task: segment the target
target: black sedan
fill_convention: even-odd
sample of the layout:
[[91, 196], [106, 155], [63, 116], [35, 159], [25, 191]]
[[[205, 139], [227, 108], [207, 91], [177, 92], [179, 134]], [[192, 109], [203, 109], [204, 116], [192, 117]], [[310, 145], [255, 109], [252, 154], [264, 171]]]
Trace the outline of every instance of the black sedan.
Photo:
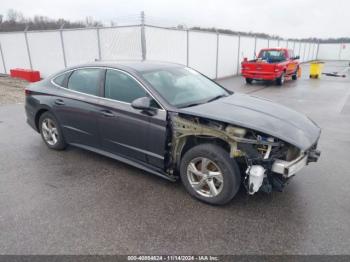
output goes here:
[[211, 204], [225, 204], [233, 198], [242, 184], [250, 195], [260, 191], [270, 192], [274, 189], [281, 190], [288, 179], [310, 162], [316, 161], [321, 153], [316, 149], [321, 129], [307, 117], [283, 106], [258, 98], [231, 92], [194, 70], [181, 65], [166, 63], [135, 62], [123, 63], [95, 63], [72, 67], [27, 87], [25, 108], [28, 122], [41, 136], [49, 148], [60, 150], [71, 144], [124, 162], [173, 181], [180, 177], [186, 189], [192, 196]]

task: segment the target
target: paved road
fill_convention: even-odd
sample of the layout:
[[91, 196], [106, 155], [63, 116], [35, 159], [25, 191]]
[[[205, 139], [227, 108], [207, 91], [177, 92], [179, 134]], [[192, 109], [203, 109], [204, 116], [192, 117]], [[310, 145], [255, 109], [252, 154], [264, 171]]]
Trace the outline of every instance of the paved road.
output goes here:
[[311, 165], [297, 175], [283, 193], [259, 194], [247, 196], [243, 189], [229, 205], [222, 207], [212, 207], [192, 199], [185, 191], [180, 183], [172, 183], [121, 163], [95, 154], [71, 147], [63, 152], [50, 151], [42, 142], [40, 136], [26, 125], [22, 105], [0, 106], [0, 254], [193, 254], [350, 254], [350, 157], [350, 89], [349, 80], [328, 78], [320, 80], [309, 80], [305, 76], [296, 82], [289, 82], [282, 88], [257, 84], [245, 86], [240, 78], [220, 80], [228, 88], [277, 101], [307, 114], [319, 123], [323, 130], [320, 145], [322, 156], [319, 163]]

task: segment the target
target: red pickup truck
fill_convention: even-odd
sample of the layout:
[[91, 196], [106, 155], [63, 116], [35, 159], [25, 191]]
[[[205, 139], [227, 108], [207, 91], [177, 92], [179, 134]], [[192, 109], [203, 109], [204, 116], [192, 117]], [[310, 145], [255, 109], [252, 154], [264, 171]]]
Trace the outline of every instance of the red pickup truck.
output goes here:
[[276, 81], [277, 85], [282, 85], [286, 79], [290, 79], [297, 80], [298, 76], [299, 62], [299, 56], [294, 56], [293, 50], [285, 48], [267, 48], [260, 51], [257, 59], [252, 60], [248, 61], [246, 57], [241, 64], [241, 74], [245, 79], [247, 84], [251, 84], [255, 80]]

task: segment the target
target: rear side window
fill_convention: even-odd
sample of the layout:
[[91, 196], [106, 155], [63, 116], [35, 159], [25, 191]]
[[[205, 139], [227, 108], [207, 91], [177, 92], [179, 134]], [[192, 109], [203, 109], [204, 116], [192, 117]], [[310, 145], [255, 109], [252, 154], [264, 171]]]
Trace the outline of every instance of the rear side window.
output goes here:
[[66, 81], [67, 76], [71, 73], [69, 72], [65, 72], [67, 73], [62, 73], [64, 74], [60, 75], [53, 79], [53, 82], [58, 85], [62, 87], [65, 87]]
[[107, 70], [106, 74], [105, 87], [105, 97], [108, 98], [124, 102], [130, 103], [134, 100], [138, 98], [148, 96], [146, 92], [133, 78], [126, 74], [116, 70]]
[[75, 70], [69, 78], [67, 87], [72, 90], [88, 94], [97, 96], [99, 95], [100, 77], [101, 73], [101, 69], [91, 68], [84, 68], [86, 69], [81, 69]]

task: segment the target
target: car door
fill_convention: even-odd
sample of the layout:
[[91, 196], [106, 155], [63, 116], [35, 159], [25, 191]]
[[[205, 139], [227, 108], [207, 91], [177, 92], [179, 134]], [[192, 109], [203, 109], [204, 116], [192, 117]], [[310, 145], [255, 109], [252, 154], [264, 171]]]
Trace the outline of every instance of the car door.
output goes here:
[[140, 110], [134, 109], [131, 105], [132, 101], [141, 97], [150, 96], [149, 93], [136, 78], [126, 72], [115, 69], [107, 69], [105, 77], [104, 92], [105, 99], [102, 99], [100, 103], [103, 108], [98, 120], [99, 130], [101, 137], [101, 144], [106, 151], [126, 157], [130, 159], [147, 163], [157, 167], [162, 168], [164, 164], [164, 158], [166, 135], [166, 111], [161, 108], [158, 103], [154, 101], [154, 114], [150, 115]]
[[65, 80], [61, 82], [62, 85], [59, 91], [59, 95], [55, 99], [53, 107], [53, 111], [59, 122], [66, 140], [72, 144], [77, 144], [95, 147], [99, 147], [99, 140], [97, 124], [97, 118], [100, 111], [98, 100], [102, 89], [102, 83], [104, 70], [99, 68], [80, 68], [69, 73]]

